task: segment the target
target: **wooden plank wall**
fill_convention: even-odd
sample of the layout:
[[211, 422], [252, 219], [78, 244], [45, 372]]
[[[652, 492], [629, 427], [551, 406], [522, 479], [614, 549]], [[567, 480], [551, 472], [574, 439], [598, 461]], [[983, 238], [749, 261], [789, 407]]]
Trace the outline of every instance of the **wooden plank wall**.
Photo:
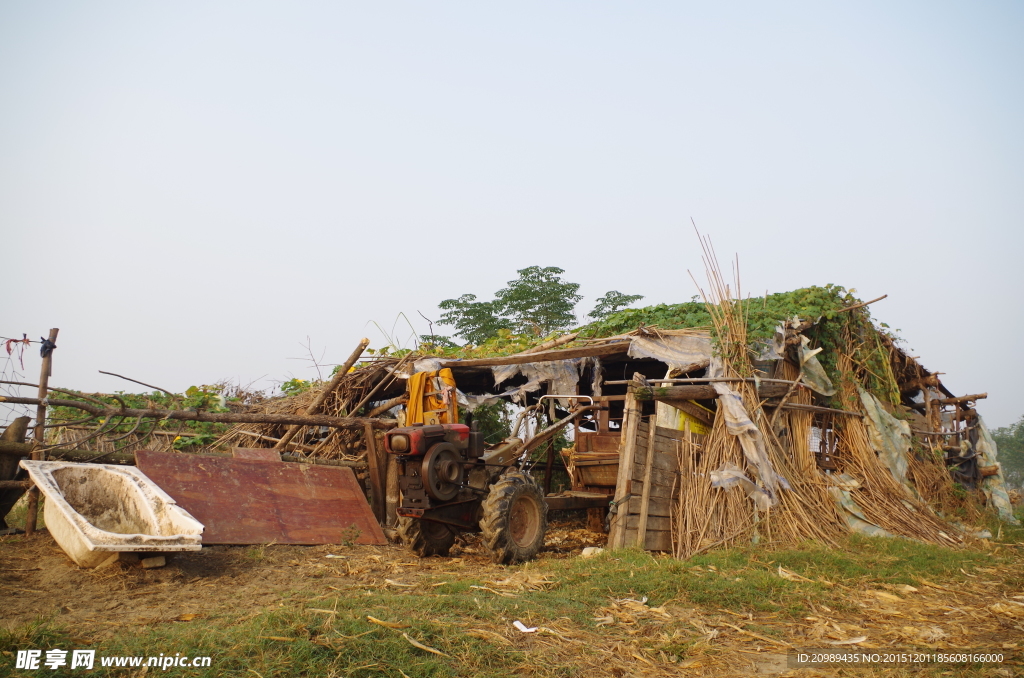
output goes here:
[[[646, 525], [643, 547], [648, 550], [672, 551], [671, 528], [671, 512], [678, 468], [677, 446], [683, 435], [682, 431], [659, 427], [655, 430], [653, 455], [648, 454], [650, 435], [649, 422], [638, 423], [635, 439], [632, 468], [624, 492], [632, 496], [621, 504], [613, 522], [609, 545], [614, 548], [636, 546], [643, 518], [643, 499], [646, 480], [649, 476], [649, 483]], [[649, 458], [653, 464], [648, 471]]]

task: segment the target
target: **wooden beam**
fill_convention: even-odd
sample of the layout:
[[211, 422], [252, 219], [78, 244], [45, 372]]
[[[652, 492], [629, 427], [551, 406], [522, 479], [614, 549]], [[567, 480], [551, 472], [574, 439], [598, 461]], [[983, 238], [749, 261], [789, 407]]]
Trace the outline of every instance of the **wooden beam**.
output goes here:
[[[625, 499], [631, 492], [632, 465], [634, 460], [637, 429], [641, 415], [641, 411], [639, 403], [635, 396], [634, 389], [631, 388], [624, 405], [624, 417], [622, 425], [623, 429], [620, 437], [619, 452], [619, 463], [615, 493], [616, 512], [613, 518], [608, 542], [609, 548], [620, 548], [624, 546], [626, 526], [626, 518], [628, 511]], [[635, 378], [641, 375], [637, 373]]]
[[[397, 419], [375, 419], [352, 417], [336, 417], [324, 415], [201, 412], [186, 410], [143, 409], [104, 407], [81, 401], [50, 398], [48, 402], [50, 406], [77, 408], [98, 416], [134, 418], [138, 417], [218, 423], [250, 423], [295, 424], [351, 429], [361, 429], [368, 421], [376, 428], [391, 428], [397, 425]], [[40, 398], [27, 398], [7, 396], [0, 396], [0, 402], [32, 405], [41, 403]]]
[[665, 400], [664, 403], [682, 411], [686, 413], [710, 429], [713, 425], [713, 418], [714, 414], [709, 412], [687, 400]]
[[[11, 421], [0, 436], [0, 481], [14, 481], [18, 474], [20, 457], [29, 456], [31, 452], [31, 444], [26, 452], [24, 444], [28, 425], [31, 418], [27, 416], [20, 416]], [[25, 492], [25, 488], [16, 487], [11, 489], [0, 491], [0, 529], [6, 529], [5, 517]], [[7, 449], [14, 451], [3, 454], [5, 446], [11, 446]]]
[[373, 513], [379, 524], [384, 524], [386, 520], [385, 496], [386, 476], [386, 469], [378, 453], [374, 428], [367, 423], [364, 427], [364, 439], [372, 493], [372, 502], [371, 506]]
[[[131, 452], [113, 452], [105, 453], [92, 449], [58, 449], [47, 450], [48, 459], [53, 461], [90, 462], [101, 464], [136, 465], [135, 454]], [[300, 463], [312, 465], [319, 465], [336, 466], [362, 469], [367, 467], [366, 462], [356, 461], [315, 458], [285, 454], [281, 454], [281, 461], [292, 463]], [[204, 456], [221, 457], [231, 457], [227, 454], [210, 452], [191, 456], [201, 460]]]
[[[700, 400], [717, 399], [718, 394], [713, 385], [681, 385], [677, 386], [649, 387], [635, 388], [636, 400], [643, 401], [655, 400], [659, 401], [678, 400]], [[780, 397], [784, 395], [789, 388], [786, 384], [762, 383], [757, 391], [760, 398]]]
[[958, 397], [954, 397], [943, 399], [932, 399], [931, 402], [938, 405], [956, 405], [987, 398], [987, 393], [982, 393], [980, 394], [975, 394]]
[[[357, 347], [333, 377], [327, 386], [319, 393], [310, 405], [305, 408], [304, 414], [313, 415], [319, 413], [326, 400], [338, 387], [341, 381], [366, 349], [370, 342], [368, 338], [363, 338]], [[291, 440], [297, 433], [300, 427], [299, 425], [292, 425], [275, 445], [275, 449], [284, 449]]]
[[636, 546], [642, 549], [645, 545], [649, 515], [649, 507], [651, 491], [651, 480], [656, 446], [657, 424], [656, 426], [657, 417], [655, 416], [648, 421], [649, 431], [647, 446], [646, 464], [643, 481], [643, 488], [640, 503], [640, 517], [637, 529]]
[[[859, 412], [843, 410], [806, 404], [794, 403], [786, 403], [782, 409], [789, 409], [813, 412], [838, 414], [859, 417], [865, 416]], [[769, 403], [765, 407], [777, 407]]]
[[558, 337], [521, 352], [518, 355], [534, 354], [543, 352], [556, 347], [569, 343], [577, 338], [579, 333], [577, 332]]
[[[49, 351], [45, 351], [45, 343], [38, 389], [38, 399], [33, 436], [35, 441], [41, 445], [44, 441], [47, 405], [48, 385], [48, 380], [52, 372], [52, 353], [56, 346], [56, 341], [59, 332], [59, 328], [51, 328], [48, 337]], [[37, 520], [39, 489], [31, 484], [28, 490], [27, 511], [25, 526], [25, 536], [30, 537], [34, 533]], [[34, 450], [31, 456], [33, 460], [40, 460], [45, 459], [45, 454], [40, 450]]]
[[31, 456], [32, 452], [35, 447], [35, 443], [29, 443], [9, 442], [4, 440], [0, 440], [0, 455], [20, 457], [26, 457]]
[[592, 357], [627, 353], [629, 346], [629, 342], [624, 341], [610, 344], [568, 349], [557, 351], [549, 351], [530, 354], [521, 354], [492, 358], [461, 360], [448, 360], [440, 363], [441, 368], [474, 367], [486, 367], [556, 361], [585, 357]]

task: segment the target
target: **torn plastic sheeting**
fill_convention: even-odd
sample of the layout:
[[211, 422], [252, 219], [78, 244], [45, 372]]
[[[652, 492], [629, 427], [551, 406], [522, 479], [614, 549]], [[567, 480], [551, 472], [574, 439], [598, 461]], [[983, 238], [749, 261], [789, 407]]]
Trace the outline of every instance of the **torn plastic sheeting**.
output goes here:
[[[816, 356], [822, 349], [809, 349], [809, 339], [801, 333], [800, 337], [801, 343], [797, 350], [802, 376], [802, 381], [813, 390], [825, 396], [833, 396], [837, 391]], [[780, 357], [785, 356], [785, 337], [787, 329], [800, 324], [800, 320], [797, 316], [790, 320], [779, 324], [775, 331], [771, 345], [771, 351], [765, 350], [761, 355], [773, 353]]]
[[756, 342], [752, 347], [757, 355], [757, 361], [763, 361], [779, 360], [784, 358], [784, 354], [780, 353], [775, 343], [771, 341], [764, 341], [760, 342]]
[[[756, 475], [760, 487], [768, 497], [770, 507], [778, 504], [778, 490], [780, 486], [789, 489], [787, 481], [776, 473], [768, 457], [761, 432], [751, 420], [745, 410], [741, 396], [724, 382], [715, 382], [713, 386], [718, 394], [719, 410], [724, 414], [728, 432], [737, 437], [752, 473]], [[725, 377], [724, 366], [720, 358], [716, 357], [711, 360], [708, 372], [711, 377]]]
[[801, 364], [801, 372], [803, 376], [803, 382], [820, 394], [827, 396], [835, 395], [836, 390], [816, 356], [822, 349], [809, 349], [809, 339], [801, 334], [801, 344], [799, 348], [799, 353]]
[[427, 372], [435, 372], [442, 369], [444, 360], [440, 358], [422, 358], [414, 362], [413, 365], [412, 373]]
[[879, 400], [862, 388], [858, 387], [859, 396], [868, 416], [867, 423], [873, 449], [878, 453], [880, 459], [890, 471], [891, 474], [911, 496], [918, 497], [917, 490], [907, 481], [908, 456], [911, 446], [911, 430], [908, 423], [895, 418], [886, 411]]
[[628, 351], [629, 358], [651, 358], [661, 361], [673, 369], [680, 369], [708, 361], [713, 356], [713, 351], [710, 336], [676, 335], [669, 335], [660, 338], [632, 337]]
[[[991, 505], [995, 507], [1001, 519], [1013, 525], [1019, 525], [1020, 521], [1013, 515], [1013, 509], [1007, 492], [1005, 488], [1005, 480], [1000, 464], [998, 474], [983, 478], [980, 484]], [[978, 441], [976, 447], [976, 452], [985, 466], [998, 465], [998, 453], [996, 444], [983, 420], [979, 414], [978, 419]]]
[[[580, 375], [581, 358], [566, 360], [496, 366], [492, 368], [496, 387], [520, 373], [528, 379], [527, 383], [508, 391], [516, 402], [522, 402], [525, 398], [525, 394], [539, 390], [543, 383], [550, 383], [550, 393], [555, 394], [576, 394]], [[568, 405], [567, 398], [560, 399], [563, 406]]]
[[754, 503], [756, 508], [760, 511], [767, 511], [772, 505], [769, 496], [747, 477], [743, 471], [735, 465], [730, 463], [725, 463], [719, 469], [710, 472], [711, 486], [726, 489], [740, 487]]
[[853, 498], [850, 491], [860, 487], [860, 482], [845, 473], [837, 476], [830, 475], [828, 491], [843, 511], [843, 515], [851, 531], [869, 536], [888, 537], [896, 536], [883, 528], [870, 522]]
[[588, 358], [584, 358], [580, 368], [581, 375], [586, 365], [590, 364], [592, 368], [591, 395], [596, 399], [602, 395], [602, 386], [604, 371], [600, 357], [595, 356]]
[[460, 391], [458, 392], [459, 404], [462, 405], [471, 412], [472, 412], [483, 406], [492, 405], [502, 401], [502, 397], [516, 390], [514, 389], [506, 394], [485, 394], [475, 395], [465, 394]]

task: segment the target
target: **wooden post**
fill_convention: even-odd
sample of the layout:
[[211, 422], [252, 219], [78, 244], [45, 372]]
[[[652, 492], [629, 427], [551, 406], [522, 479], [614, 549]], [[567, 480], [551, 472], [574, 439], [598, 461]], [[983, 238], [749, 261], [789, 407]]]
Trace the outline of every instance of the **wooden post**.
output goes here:
[[19, 469], [19, 462], [22, 457], [31, 455], [33, 444], [24, 442], [31, 417], [23, 416], [14, 419], [0, 436], [0, 530], [9, 527], [5, 521], [5, 517], [24, 493], [26, 488], [12, 486], [3, 490], [3, 484], [14, 482]]
[[398, 521], [397, 510], [400, 500], [400, 491], [397, 462], [394, 456], [389, 454], [387, 461], [387, 468], [385, 502], [386, 524], [389, 528], [396, 526]]
[[[38, 398], [42, 401], [37, 407], [33, 437], [37, 444], [41, 445], [44, 441], [46, 417], [46, 407], [45, 402], [48, 392], [48, 380], [52, 371], [52, 349], [43, 357], [39, 381]], [[27, 510], [25, 529], [26, 537], [31, 536], [35, 530], [37, 518], [39, 495], [39, 489], [33, 485], [28, 491]], [[54, 347], [60, 328], [52, 328], [49, 333], [48, 340]], [[32, 454], [32, 460], [41, 460], [45, 458], [45, 454], [40, 450], [34, 450]]]
[[385, 496], [384, 496], [386, 480], [376, 442], [373, 425], [368, 423], [364, 427], [364, 435], [366, 448], [367, 462], [371, 484], [373, 512], [379, 523], [383, 524], [385, 520]]
[[[649, 429], [645, 472], [644, 473], [644, 484], [641, 499], [641, 506], [637, 535], [636, 546], [642, 549], [645, 547], [649, 508], [651, 479], [654, 462], [655, 446], [657, 427], [656, 416], [649, 419]], [[627, 507], [630, 502], [626, 502]]]
[[609, 548], [621, 548], [624, 544], [628, 509], [626, 497], [631, 493], [631, 484], [632, 468], [634, 460], [637, 429], [641, 413], [640, 406], [635, 396], [633, 387], [630, 386], [624, 406], [624, 415], [619, 450], [619, 465], [614, 500], [616, 504], [616, 511], [612, 523], [608, 542]]
[[[358, 360], [371, 341], [365, 337], [342, 366], [334, 375], [331, 381], [305, 410], [305, 415], [312, 415], [319, 412], [329, 395], [335, 391], [343, 378]], [[284, 449], [302, 426], [292, 424], [273, 449]]]

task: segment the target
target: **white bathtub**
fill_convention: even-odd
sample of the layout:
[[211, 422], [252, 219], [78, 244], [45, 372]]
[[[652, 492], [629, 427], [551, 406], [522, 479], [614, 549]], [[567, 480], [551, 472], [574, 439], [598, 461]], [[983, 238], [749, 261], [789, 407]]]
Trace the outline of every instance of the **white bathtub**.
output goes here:
[[22, 460], [21, 464], [45, 497], [44, 517], [47, 529], [64, 551], [81, 567], [95, 567], [110, 558], [113, 552], [162, 553], [180, 551], [195, 551], [201, 549], [203, 526], [151, 480], [135, 467], [53, 461]]

